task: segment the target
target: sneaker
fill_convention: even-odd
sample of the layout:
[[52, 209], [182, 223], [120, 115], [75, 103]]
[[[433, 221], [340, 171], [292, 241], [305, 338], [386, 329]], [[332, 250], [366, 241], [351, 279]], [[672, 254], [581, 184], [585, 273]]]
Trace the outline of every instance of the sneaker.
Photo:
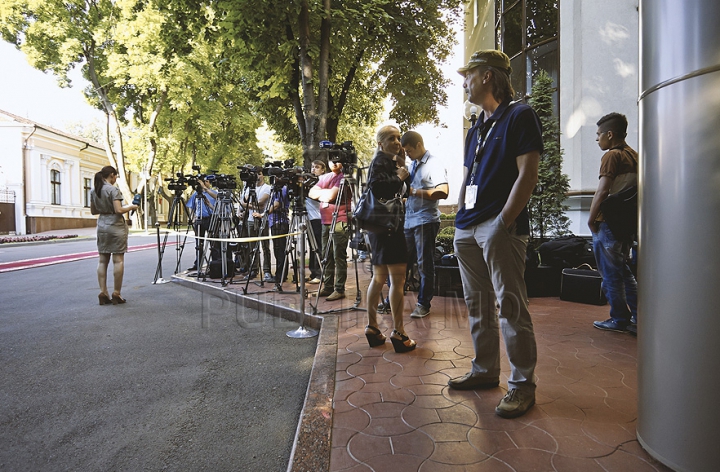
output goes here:
[[629, 326], [628, 324], [627, 331], [628, 333], [634, 336], [637, 336], [637, 325], [635, 324], [630, 324]]
[[499, 380], [489, 380], [481, 375], [483, 374], [472, 372], [468, 372], [463, 376], [448, 380], [448, 386], [454, 389], [459, 390], [488, 389], [499, 387]]
[[307, 281], [306, 282], [306, 283], [311, 284], [318, 284], [322, 281], [318, 278], [313, 278]]
[[599, 329], [603, 330], [619, 332], [627, 332], [627, 324], [623, 324], [616, 321], [611, 318], [605, 321], [594, 321], [593, 326]]
[[264, 277], [264, 281], [267, 282], [274, 282], [274, 279], [271, 273], [269, 272], [265, 272]]
[[246, 277], [244, 278], [247, 279], [253, 279], [257, 276], [257, 272], [255, 271], [250, 271]]
[[504, 418], [515, 418], [524, 415], [535, 403], [535, 397], [533, 392], [525, 392], [515, 388], [513, 388], [502, 398], [495, 410], [496, 414]]
[[345, 296], [344, 292], [333, 291], [326, 299], [326, 301], [332, 301], [345, 298]]
[[334, 293], [335, 292], [331, 289], [324, 289], [320, 291], [318, 295], [320, 297], [327, 297]]
[[420, 304], [418, 304], [410, 316], [413, 318], [423, 318], [429, 314], [430, 314], [430, 310], [424, 306]]

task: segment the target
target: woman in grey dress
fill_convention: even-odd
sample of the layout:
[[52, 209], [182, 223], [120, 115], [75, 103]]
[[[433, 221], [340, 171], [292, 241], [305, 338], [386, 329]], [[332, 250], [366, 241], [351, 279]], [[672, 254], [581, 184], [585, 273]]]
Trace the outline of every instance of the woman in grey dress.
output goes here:
[[[97, 226], [97, 243], [99, 255], [99, 262], [97, 270], [98, 281], [101, 292], [98, 297], [100, 305], [125, 303], [127, 301], [121, 295], [121, 289], [124, 271], [124, 253], [127, 252], [128, 228], [123, 214], [137, 209], [137, 205], [122, 205], [123, 198], [119, 189], [114, 185], [118, 175], [117, 170], [111, 166], [106, 166], [94, 176], [94, 188], [91, 194], [91, 214], [98, 215]], [[108, 295], [107, 284], [107, 271], [111, 254], [113, 263], [114, 290], [111, 296]]]

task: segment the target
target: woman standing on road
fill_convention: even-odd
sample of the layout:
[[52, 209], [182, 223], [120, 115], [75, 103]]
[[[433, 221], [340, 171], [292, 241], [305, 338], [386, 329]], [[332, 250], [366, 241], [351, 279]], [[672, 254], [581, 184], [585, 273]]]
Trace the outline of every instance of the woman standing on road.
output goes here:
[[[123, 198], [119, 189], [114, 185], [118, 175], [117, 170], [111, 166], [105, 166], [94, 176], [94, 188], [91, 194], [91, 214], [98, 215], [97, 226], [97, 243], [99, 255], [99, 262], [97, 272], [99, 285], [101, 292], [98, 297], [100, 305], [125, 303], [127, 301], [121, 295], [121, 289], [124, 272], [124, 253], [127, 252], [128, 228], [123, 214], [137, 209], [137, 205], [122, 205]], [[107, 271], [111, 254], [113, 262], [114, 290], [111, 297], [107, 294]]]

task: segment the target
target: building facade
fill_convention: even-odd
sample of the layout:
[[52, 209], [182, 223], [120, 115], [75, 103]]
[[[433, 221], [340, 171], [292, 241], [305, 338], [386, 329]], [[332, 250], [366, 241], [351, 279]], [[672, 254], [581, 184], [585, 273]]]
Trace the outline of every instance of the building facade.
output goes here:
[[31, 234], [48, 231], [96, 226], [96, 217], [90, 214], [90, 194], [95, 173], [109, 163], [105, 150], [96, 143], [0, 110], [0, 234]]
[[470, 0], [465, 7], [466, 28], [464, 53], [466, 61], [478, 49], [501, 49], [510, 57], [513, 70], [513, 85], [517, 93], [516, 99], [526, 100], [531, 91], [533, 77], [543, 69], [553, 78], [556, 90], [555, 109], [560, 122], [560, 143], [564, 153], [563, 171], [570, 176], [570, 190], [566, 203], [569, 207], [570, 230], [577, 235], [590, 235], [586, 224], [591, 201], [598, 182], [598, 173], [602, 152], [595, 141], [597, 120], [607, 113], [618, 112], [626, 115], [629, 122], [627, 143], [638, 150], [639, 40], [638, 0], [609, 0], [601, 2], [587, 0]]

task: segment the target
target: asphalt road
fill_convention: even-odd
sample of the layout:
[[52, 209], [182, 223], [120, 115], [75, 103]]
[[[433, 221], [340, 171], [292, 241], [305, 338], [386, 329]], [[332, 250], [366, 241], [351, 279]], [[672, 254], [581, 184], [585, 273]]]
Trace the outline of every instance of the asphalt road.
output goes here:
[[[290, 339], [284, 334], [299, 324], [267, 316], [173, 284], [152, 284], [157, 262], [156, 250], [127, 253], [123, 294], [128, 304], [98, 306], [95, 258], [0, 274], [0, 471], [119, 470], [203, 470], [282, 471], [286, 470], [318, 339]], [[87, 240], [27, 246], [0, 246], [0, 262], [95, 250], [95, 241]], [[164, 277], [171, 275], [175, 265], [175, 251], [169, 248], [164, 265]], [[151, 243], [155, 238], [132, 236], [130, 246]]]

